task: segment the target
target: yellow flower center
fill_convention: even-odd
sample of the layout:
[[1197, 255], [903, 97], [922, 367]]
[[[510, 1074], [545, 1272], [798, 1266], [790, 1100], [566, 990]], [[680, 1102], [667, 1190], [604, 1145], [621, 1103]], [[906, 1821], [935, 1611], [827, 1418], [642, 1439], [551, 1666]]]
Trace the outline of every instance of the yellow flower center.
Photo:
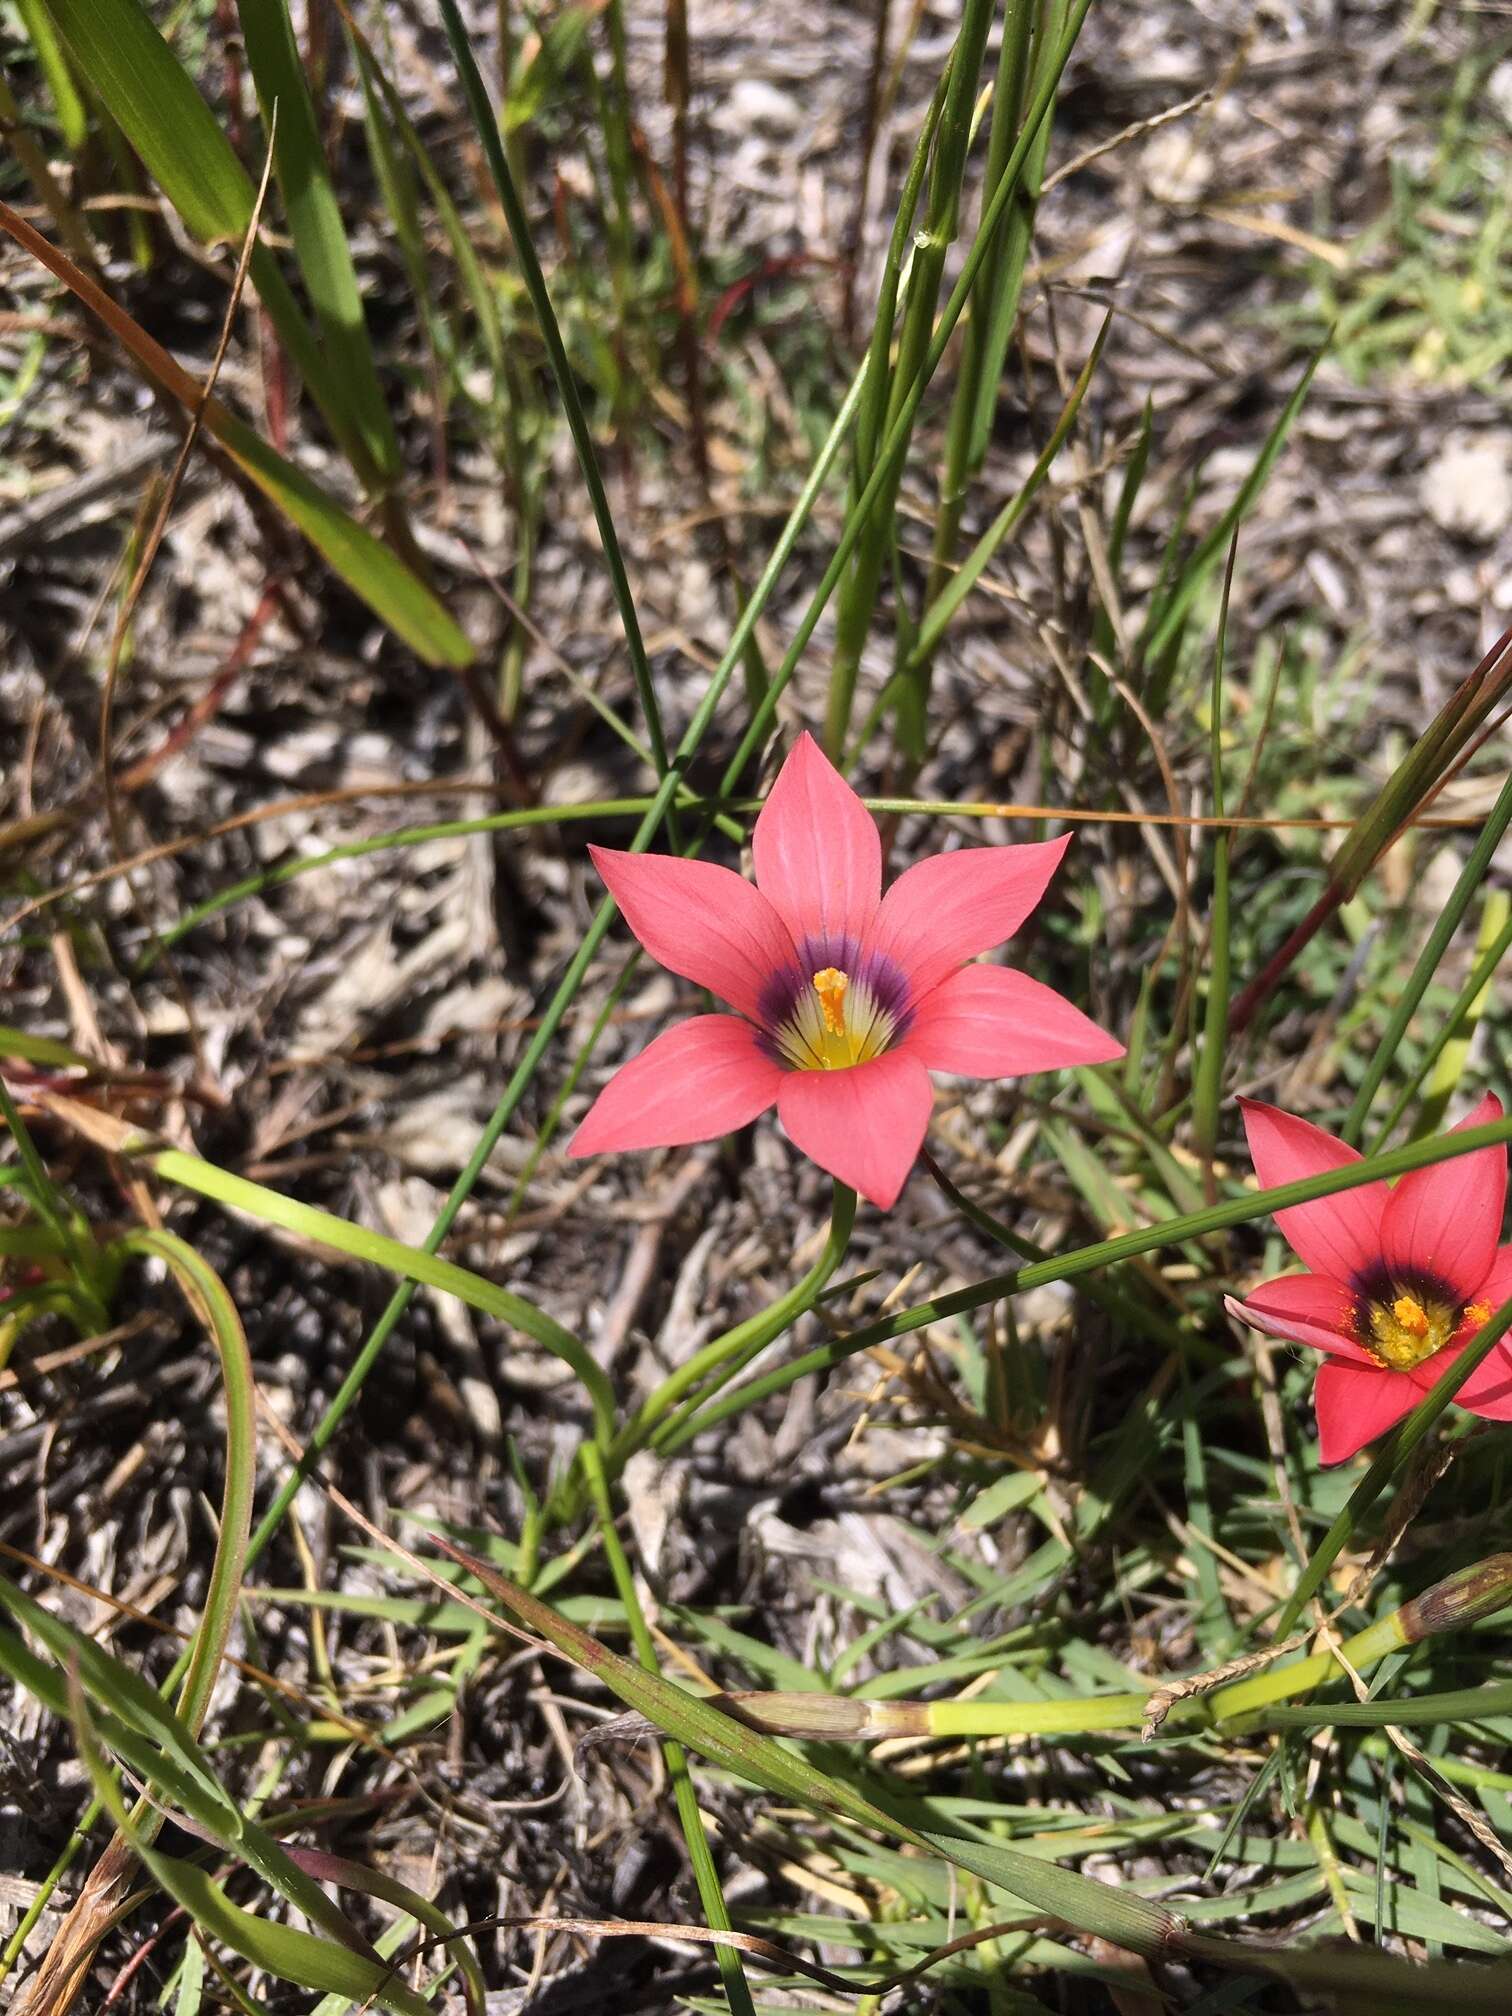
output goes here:
[[1366, 1309], [1369, 1334], [1360, 1340], [1371, 1354], [1388, 1369], [1410, 1371], [1442, 1349], [1458, 1326], [1460, 1315], [1455, 1306], [1402, 1291], [1390, 1302], [1370, 1300]]
[[898, 1014], [883, 1004], [869, 978], [851, 975], [835, 966], [827, 966], [811, 974], [810, 986], [802, 989], [786, 1018], [772, 1028], [772, 1039], [783, 1060], [793, 1068], [805, 1070], [837, 1070], [864, 1063], [885, 1052], [898, 1030]]

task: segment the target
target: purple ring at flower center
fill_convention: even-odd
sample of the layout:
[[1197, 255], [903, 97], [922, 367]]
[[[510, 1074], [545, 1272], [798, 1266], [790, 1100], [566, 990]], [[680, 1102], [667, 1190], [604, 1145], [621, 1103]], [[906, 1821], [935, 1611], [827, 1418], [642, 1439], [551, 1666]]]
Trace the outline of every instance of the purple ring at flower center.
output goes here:
[[869, 989], [877, 1008], [894, 1023], [888, 1046], [893, 1048], [910, 1026], [913, 1014], [908, 982], [900, 966], [885, 954], [865, 951], [858, 941], [847, 934], [829, 933], [806, 936], [797, 947], [797, 963], [775, 970], [764, 983], [757, 1002], [762, 1029], [758, 1042], [764, 1053], [781, 1062], [786, 1062], [774, 1039], [775, 1033], [792, 1019], [801, 1002], [812, 992], [815, 974], [833, 968], [844, 974], [853, 986]]
[[1356, 1270], [1350, 1279], [1350, 1285], [1361, 1307], [1371, 1304], [1390, 1304], [1397, 1296], [1410, 1295], [1426, 1306], [1432, 1304], [1448, 1307], [1462, 1307], [1474, 1298], [1440, 1276], [1418, 1269], [1406, 1269], [1393, 1273], [1379, 1260], [1368, 1267]]

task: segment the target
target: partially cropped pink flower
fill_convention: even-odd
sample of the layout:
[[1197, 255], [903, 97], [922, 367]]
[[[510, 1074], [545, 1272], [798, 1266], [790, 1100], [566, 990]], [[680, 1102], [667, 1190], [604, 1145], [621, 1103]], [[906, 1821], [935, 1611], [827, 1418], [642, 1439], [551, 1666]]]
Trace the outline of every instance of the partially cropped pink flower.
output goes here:
[[[1255, 1328], [1328, 1354], [1316, 1377], [1314, 1397], [1324, 1463], [1342, 1462], [1406, 1416], [1512, 1290], [1512, 1246], [1499, 1246], [1508, 1177], [1507, 1149], [1493, 1145], [1408, 1174], [1391, 1186], [1382, 1180], [1276, 1212], [1276, 1223], [1309, 1272], [1268, 1280], [1241, 1301], [1228, 1297], [1229, 1312]], [[1257, 1178], [1267, 1188], [1336, 1169], [1361, 1159], [1356, 1150], [1308, 1122], [1259, 1101], [1240, 1101]], [[1512, 1353], [1503, 1339], [1459, 1389], [1456, 1403], [1491, 1420], [1512, 1420]], [[1502, 1117], [1501, 1102], [1488, 1094], [1459, 1126], [1478, 1127]]]
[[829, 1173], [885, 1210], [893, 1205], [921, 1145], [932, 1107], [930, 1069], [977, 1077], [1001, 1077], [1114, 1060], [1123, 1048], [1051, 989], [1008, 967], [967, 963], [1014, 933], [1039, 902], [1068, 841], [975, 848], [929, 857], [904, 872], [883, 897], [879, 831], [865, 807], [805, 732], [791, 751], [758, 817], [753, 836], [756, 887], [729, 870], [694, 859], [591, 848], [593, 859], [636, 937], [656, 961], [715, 994], [736, 1012], [695, 1017], [663, 1033], [610, 1080], [579, 1128], [569, 1150], [574, 1156], [702, 1142], [744, 1125], [773, 1105], [793, 1143]]

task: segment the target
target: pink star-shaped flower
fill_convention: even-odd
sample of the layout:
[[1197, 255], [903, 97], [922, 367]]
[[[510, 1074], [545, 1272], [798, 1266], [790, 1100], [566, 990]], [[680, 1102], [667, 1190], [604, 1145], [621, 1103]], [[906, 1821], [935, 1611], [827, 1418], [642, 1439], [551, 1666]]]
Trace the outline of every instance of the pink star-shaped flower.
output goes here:
[[[1499, 1246], [1508, 1177], [1507, 1150], [1495, 1145], [1408, 1174], [1392, 1185], [1381, 1180], [1276, 1213], [1276, 1224], [1310, 1272], [1265, 1281], [1242, 1300], [1226, 1298], [1230, 1313], [1256, 1329], [1327, 1353], [1313, 1391], [1323, 1462], [1343, 1462], [1407, 1414], [1512, 1290], [1512, 1246]], [[1256, 1175], [1266, 1188], [1333, 1170], [1360, 1159], [1356, 1150], [1310, 1123], [1259, 1101], [1240, 1101]], [[1492, 1420], [1512, 1420], [1512, 1354], [1504, 1338], [1458, 1390], [1457, 1404]], [[1502, 1117], [1501, 1102], [1488, 1094], [1459, 1127], [1481, 1126]]]
[[1124, 1048], [1048, 987], [1008, 967], [968, 963], [1015, 933], [1040, 900], [1069, 840], [975, 848], [929, 857], [904, 872], [882, 896], [879, 830], [865, 807], [805, 732], [790, 752], [757, 820], [753, 837], [756, 885], [713, 863], [591, 847], [594, 861], [639, 942], [660, 964], [716, 994], [736, 1012], [695, 1017], [660, 1035], [608, 1082], [570, 1143], [573, 1156], [702, 1142], [744, 1125], [774, 1105], [792, 1142], [829, 1173], [885, 1210], [893, 1204], [919, 1151], [932, 1108], [931, 1069], [973, 1077], [1004, 1077], [1116, 1059]]

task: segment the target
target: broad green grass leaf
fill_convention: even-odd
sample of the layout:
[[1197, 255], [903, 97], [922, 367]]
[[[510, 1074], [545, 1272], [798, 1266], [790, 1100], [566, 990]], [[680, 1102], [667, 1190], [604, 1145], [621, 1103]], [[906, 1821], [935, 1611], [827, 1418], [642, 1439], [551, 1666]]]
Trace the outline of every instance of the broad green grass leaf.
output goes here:
[[986, 1876], [982, 1855], [990, 1855], [991, 1877], [1025, 1901], [1135, 1951], [1148, 1954], [1160, 1951], [1178, 1922], [1158, 1907], [1072, 1871], [1048, 1866], [1008, 1849], [985, 1851], [947, 1836], [920, 1833], [857, 1792], [848, 1782], [824, 1773], [768, 1736], [746, 1727], [705, 1698], [699, 1698], [601, 1644], [483, 1562], [438, 1538], [444, 1552], [475, 1575], [519, 1621], [548, 1641], [637, 1712], [707, 1759], [766, 1789], [939, 1853], [959, 1866]]
[[292, 1851], [303, 1871], [317, 1880], [381, 1899], [440, 1937], [437, 1952], [456, 1961], [463, 1975], [465, 1995], [470, 2016], [481, 2016], [487, 2000], [483, 1980], [467, 1937], [456, 1937], [458, 1929], [437, 1905], [395, 1877], [338, 1855], [308, 1849]]

